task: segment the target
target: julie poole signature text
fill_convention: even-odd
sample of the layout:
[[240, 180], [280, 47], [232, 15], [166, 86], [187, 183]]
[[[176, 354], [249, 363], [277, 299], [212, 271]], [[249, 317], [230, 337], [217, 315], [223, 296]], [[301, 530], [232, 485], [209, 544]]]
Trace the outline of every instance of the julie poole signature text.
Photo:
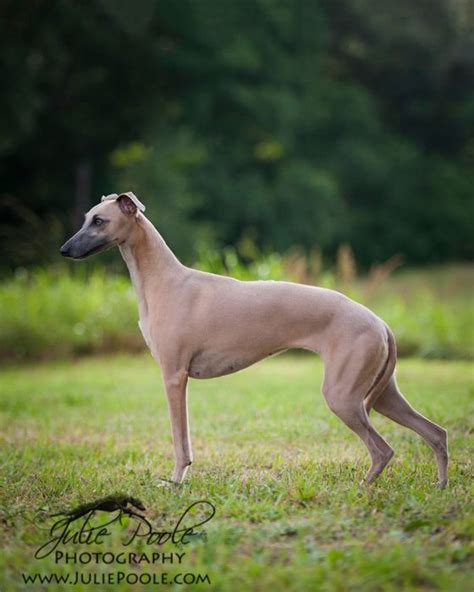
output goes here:
[[[80, 545], [102, 545], [112, 534], [114, 527], [118, 522], [121, 526], [124, 514], [130, 517], [132, 527], [125, 532], [125, 536], [122, 540], [122, 544], [127, 547], [140, 540], [146, 545], [157, 547], [170, 543], [181, 549], [197, 537], [205, 537], [205, 532], [200, 529], [214, 517], [216, 510], [212, 502], [201, 500], [189, 505], [170, 528], [157, 528], [144, 516], [137, 512], [128, 510], [122, 505], [112, 508], [118, 511], [111, 519], [97, 524], [94, 518], [100, 511], [112, 511], [111, 503], [107, 509], [104, 504], [89, 504], [85, 506], [82, 512], [72, 512], [64, 513], [62, 518], [56, 521], [49, 530], [49, 539], [38, 548], [35, 554], [35, 559], [42, 559], [54, 552], [57, 560], [64, 556], [62, 549], [69, 544]], [[153, 556], [154, 560], [162, 562], [168, 554], [154, 552]], [[135, 563], [140, 561], [140, 554], [130, 553], [135, 556]], [[87, 553], [92, 556], [98, 553]], [[182, 558], [178, 557], [179, 563]]]

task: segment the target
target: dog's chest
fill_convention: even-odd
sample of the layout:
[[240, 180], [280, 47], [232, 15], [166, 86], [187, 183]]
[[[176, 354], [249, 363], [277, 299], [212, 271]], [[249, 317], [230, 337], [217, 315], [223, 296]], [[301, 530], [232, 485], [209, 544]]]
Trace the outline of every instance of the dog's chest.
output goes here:
[[147, 326], [147, 324], [140, 320], [139, 319], [138, 324], [139, 327], [145, 342], [147, 346], [150, 351], [152, 350], [151, 344], [151, 340], [149, 332]]
[[151, 337], [150, 332], [148, 328], [148, 324], [141, 319], [138, 324], [143, 337], [146, 344], [153, 357], [158, 364], [161, 365], [160, 358], [158, 352], [158, 348]]

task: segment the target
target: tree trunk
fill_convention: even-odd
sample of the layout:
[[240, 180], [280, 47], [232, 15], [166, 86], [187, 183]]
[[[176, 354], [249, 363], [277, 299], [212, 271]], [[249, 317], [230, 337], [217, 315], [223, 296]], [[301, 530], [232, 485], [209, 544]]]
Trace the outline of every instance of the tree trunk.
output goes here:
[[91, 174], [92, 168], [89, 159], [81, 159], [76, 163], [75, 172], [75, 196], [73, 220], [75, 228], [82, 226], [84, 214], [89, 208], [91, 188]]

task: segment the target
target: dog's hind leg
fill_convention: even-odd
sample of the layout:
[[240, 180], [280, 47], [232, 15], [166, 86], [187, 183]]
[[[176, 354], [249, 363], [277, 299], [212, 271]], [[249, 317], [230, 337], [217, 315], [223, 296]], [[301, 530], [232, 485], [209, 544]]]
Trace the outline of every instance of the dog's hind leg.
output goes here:
[[364, 400], [374, 383], [374, 380], [386, 366], [387, 348], [382, 340], [374, 339], [372, 334], [363, 334], [358, 339], [347, 344], [347, 348], [339, 348], [337, 357], [335, 356], [326, 364], [324, 384], [322, 390], [330, 410], [335, 414], [352, 430], [359, 436], [366, 446], [371, 456], [372, 464], [365, 478], [366, 482], [370, 483], [380, 474], [393, 456], [394, 451], [381, 435], [377, 432], [369, 419]]
[[352, 430], [359, 436], [366, 446], [370, 454], [372, 462], [370, 469], [365, 477], [365, 481], [369, 483], [373, 481], [383, 470], [393, 456], [394, 451], [379, 433], [375, 429], [371, 423], [368, 416], [363, 402], [350, 396], [341, 398], [340, 396], [333, 397], [331, 392], [327, 390], [323, 390], [326, 400], [331, 411], [335, 414]]
[[377, 399], [374, 405], [374, 409], [379, 413], [389, 418], [403, 426], [410, 428], [420, 435], [429, 445], [434, 451], [438, 465], [439, 487], [444, 488], [447, 484], [448, 451], [446, 430], [429, 420], [412, 408], [400, 392], [396, 383], [395, 377], [392, 376], [387, 386]]

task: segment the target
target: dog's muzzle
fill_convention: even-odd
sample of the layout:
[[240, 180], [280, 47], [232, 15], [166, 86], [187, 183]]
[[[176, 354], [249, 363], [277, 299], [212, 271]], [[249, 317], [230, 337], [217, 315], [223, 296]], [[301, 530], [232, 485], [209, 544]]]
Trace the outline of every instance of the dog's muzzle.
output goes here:
[[67, 243], [65, 243], [60, 249], [60, 254], [65, 257], [71, 256], [70, 255], [70, 249]]
[[116, 245], [118, 241], [112, 240], [106, 240], [96, 237], [91, 237], [86, 233], [81, 232], [75, 235], [65, 243], [63, 245], [60, 249], [60, 253], [62, 256], [74, 259], [84, 259], [96, 253], [106, 250], [111, 247]]

